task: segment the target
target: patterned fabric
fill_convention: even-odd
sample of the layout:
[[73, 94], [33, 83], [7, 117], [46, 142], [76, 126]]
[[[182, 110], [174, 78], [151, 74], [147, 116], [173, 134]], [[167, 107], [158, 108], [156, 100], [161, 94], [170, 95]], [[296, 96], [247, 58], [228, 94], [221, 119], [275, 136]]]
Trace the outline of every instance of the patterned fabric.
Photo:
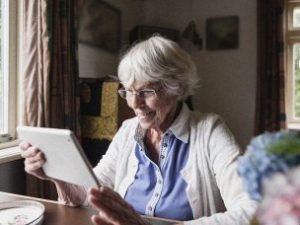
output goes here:
[[[113, 137], [117, 131], [118, 127], [118, 116], [119, 112], [118, 103], [119, 99], [117, 91], [119, 86], [119, 82], [112, 82], [108, 81], [106, 82], [102, 82], [101, 91], [97, 89], [97, 92], [101, 92], [101, 101], [97, 102], [92, 101], [91, 96], [91, 92], [90, 87], [86, 84], [84, 87], [82, 84], [82, 91], [81, 89], [82, 97], [82, 101], [83, 101], [81, 110], [86, 105], [88, 105], [83, 102], [91, 103], [93, 107], [96, 107], [95, 104], [99, 104], [100, 111], [98, 115], [93, 116], [87, 115], [81, 115], [82, 127], [82, 137], [101, 140], [105, 139], [111, 141]], [[86, 94], [83, 94], [85, 88], [86, 90]]]
[[273, 131], [285, 128], [286, 124], [286, 120], [284, 98], [284, 69], [283, 52], [284, 48], [283, 43], [283, 8], [284, 0], [264, 0], [266, 1], [257, 0], [258, 8], [258, 66], [257, 89], [256, 121], [255, 132], [257, 134], [267, 131]]
[[50, 127], [67, 128], [72, 130], [79, 138], [81, 133], [79, 123], [79, 110], [80, 102], [79, 79], [78, 70], [77, 39], [77, 35], [76, 31], [77, 27], [77, 0], [48, 0], [48, 29], [50, 40], [49, 44], [51, 53], [50, 91], [51, 98], [50, 99]]

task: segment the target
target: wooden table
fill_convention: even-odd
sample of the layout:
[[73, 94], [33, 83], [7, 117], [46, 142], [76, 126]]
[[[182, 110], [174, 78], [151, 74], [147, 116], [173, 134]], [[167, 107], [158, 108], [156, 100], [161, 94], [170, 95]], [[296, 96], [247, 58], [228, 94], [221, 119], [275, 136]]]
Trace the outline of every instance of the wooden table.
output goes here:
[[[79, 207], [75, 208], [62, 205], [55, 201], [37, 198], [3, 192], [0, 191], [0, 203], [2, 202], [18, 200], [32, 200], [37, 201], [41, 203], [45, 206], [44, 220], [42, 224], [45, 225], [73, 225], [71, 224], [78, 225], [93, 225], [90, 219], [91, 215], [97, 213], [95, 210], [89, 207]], [[177, 221], [158, 218], [148, 217], [142, 216], [153, 225], [170, 225], [176, 223]]]
[[87, 208], [74, 208], [62, 205], [55, 201], [48, 200], [19, 195], [4, 192], [0, 192], [0, 202], [10, 201], [17, 200], [33, 200], [37, 201], [41, 203], [45, 206], [44, 220], [43, 225], [67, 225], [71, 224], [82, 225], [92, 225], [92, 222], [90, 220], [91, 215], [96, 211], [91, 208], [85, 207]]

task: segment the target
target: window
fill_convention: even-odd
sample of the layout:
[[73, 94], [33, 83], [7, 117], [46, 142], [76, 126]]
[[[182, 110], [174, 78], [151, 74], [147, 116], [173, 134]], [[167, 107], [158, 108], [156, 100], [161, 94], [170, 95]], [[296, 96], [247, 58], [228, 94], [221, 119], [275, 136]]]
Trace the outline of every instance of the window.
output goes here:
[[285, 57], [286, 61], [286, 104], [287, 122], [288, 128], [300, 129], [300, 0], [286, 0], [285, 9], [286, 9], [285, 26], [285, 31], [286, 53]]
[[17, 59], [17, 48], [18, 44], [17, 37], [17, 0], [0, 0], [0, 67], [0, 135], [2, 136], [6, 135], [15, 136], [15, 130], [17, 118], [17, 109], [16, 111], [17, 103]]

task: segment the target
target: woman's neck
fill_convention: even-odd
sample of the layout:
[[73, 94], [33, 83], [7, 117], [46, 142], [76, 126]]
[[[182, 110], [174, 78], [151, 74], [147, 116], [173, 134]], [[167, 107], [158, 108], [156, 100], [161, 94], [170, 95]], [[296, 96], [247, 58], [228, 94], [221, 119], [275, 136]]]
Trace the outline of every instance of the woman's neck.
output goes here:
[[173, 109], [173, 110], [170, 111], [168, 116], [167, 117], [165, 122], [164, 122], [159, 126], [152, 128], [150, 128], [151, 132], [152, 133], [156, 133], [154, 132], [161, 133], [163, 135], [169, 128], [175, 120], [179, 114], [180, 112], [182, 107], [182, 103], [178, 103]]
[[175, 106], [175, 110], [172, 111], [170, 116], [169, 117], [170, 119], [167, 124], [169, 125], [165, 127], [160, 127], [150, 128], [150, 129], [146, 131], [145, 138], [145, 145], [146, 145], [151, 158], [154, 162], [158, 162], [158, 161], [160, 150], [161, 141], [163, 137], [165, 132], [166, 132], [177, 117], [179, 115], [182, 105], [183, 104], [178, 104], [176, 108]]

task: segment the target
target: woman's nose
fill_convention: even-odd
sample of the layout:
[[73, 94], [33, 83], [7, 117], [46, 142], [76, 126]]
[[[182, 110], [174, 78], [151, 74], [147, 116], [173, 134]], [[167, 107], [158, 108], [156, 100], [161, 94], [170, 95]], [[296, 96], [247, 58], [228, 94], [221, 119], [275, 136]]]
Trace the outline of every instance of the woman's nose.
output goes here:
[[145, 105], [145, 99], [142, 97], [138, 95], [133, 95], [131, 98], [131, 104], [133, 108], [137, 108], [141, 107]]

